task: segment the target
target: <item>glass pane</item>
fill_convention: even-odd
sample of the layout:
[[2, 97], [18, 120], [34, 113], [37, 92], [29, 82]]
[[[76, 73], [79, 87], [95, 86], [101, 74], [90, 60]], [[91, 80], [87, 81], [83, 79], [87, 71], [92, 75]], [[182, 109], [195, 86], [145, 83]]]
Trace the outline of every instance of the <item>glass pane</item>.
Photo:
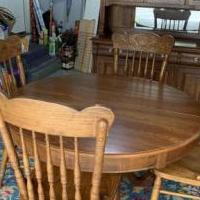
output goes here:
[[198, 33], [200, 20], [200, 11], [188, 10], [179, 10], [163, 8], [151, 8], [137, 7], [136, 10], [135, 17], [135, 21], [134, 28], [139, 29], [155, 30], [170, 31], [180, 32], [193, 33]]

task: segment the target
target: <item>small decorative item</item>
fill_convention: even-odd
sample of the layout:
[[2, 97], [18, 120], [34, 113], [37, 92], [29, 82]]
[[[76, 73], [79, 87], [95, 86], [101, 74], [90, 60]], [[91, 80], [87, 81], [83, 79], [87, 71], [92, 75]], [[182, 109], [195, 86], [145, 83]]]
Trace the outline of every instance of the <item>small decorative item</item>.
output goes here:
[[46, 29], [42, 32], [44, 32], [44, 39], [43, 43], [46, 47], [48, 44], [48, 29]]
[[61, 49], [61, 56], [62, 68], [67, 69], [68, 69], [68, 70], [73, 68], [74, 66], [73, 51], [73, 47], [71, 46], [69, 46], [65, 43], [64, 43]]
[[49, 55], [51, 56], [55, 56], [56, 54], [56, 42], [54, 37], [50, 37], [49, 42]]
[[63, 43], [60, 49], [60, 57], [62, 64], [62, 68], [70, 70], [69, 69], [75, 68], [74, 67], [75, 60], [76, 54], [77, 36], [77, 34], [75, 34], [74, 30], [70, 29], [72, 30], [68, 30], [62, 34], [62, 41]]

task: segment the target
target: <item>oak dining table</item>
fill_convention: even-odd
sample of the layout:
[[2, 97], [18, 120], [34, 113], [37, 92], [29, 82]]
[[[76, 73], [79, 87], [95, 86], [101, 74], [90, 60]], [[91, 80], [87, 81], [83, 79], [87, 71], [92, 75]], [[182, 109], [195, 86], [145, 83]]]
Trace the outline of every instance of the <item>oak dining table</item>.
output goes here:
[[[70, 74], [57, 77], [46, 78], [29, 84], [19, 90], [18, 96], [23, 97], [49, 101], [69, 106], [75, 109], [80, 110], [97, 104], [105, 106], [111, 109], [115, 115], [115, 121], [109, 133], [105, 151], [104, 166], [103, 173], [122, 173], [131, 172], [155, 168], [163, 168], [168, 164], [182, 158], [190, 149], [200, 136], [200, 106], [194, 102], [191, 98], [181, 91], [169, 86], [160, 84], [154, 81], [142, 79], [141, 78], [104, 76], [74, 72]], [[89, 172], [93, 170], [93, 152], [95, 141], [81, 138], [79, 147], [81, 152], [80, 157], [81, 169]], [[55, 165], [59, 166], [60, 162], [59, 149], [57, 140], [52, 140], [51, 146], [53, 161]], [[65, 151], [66, 161], [69, 167], [73, 167], [72, 158], [74, 154], [72, 146], [69, 142], [65, 144]], [[42, 139], [38, 141], [40, 150], [39, 153], [41, 159], [45, 159], [45, 144]], [[27, 144], [30, 142], [30, 152], [31, 150], [31, 139], [28, 135], [25, 137]]]

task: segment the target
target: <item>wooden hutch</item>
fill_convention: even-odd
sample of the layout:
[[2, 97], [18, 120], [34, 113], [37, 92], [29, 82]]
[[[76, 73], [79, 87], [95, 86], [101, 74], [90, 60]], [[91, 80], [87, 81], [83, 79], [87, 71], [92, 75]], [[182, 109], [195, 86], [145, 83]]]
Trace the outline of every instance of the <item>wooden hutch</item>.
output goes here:
[[[122, 31], [126, 32], [131, 31], [137, 32], [146, 31], [151, 31], [155, 32], [159, 34], [164, 34], [169, 33], [174, 36], [176, 41], [173, 50], [172, 54], [170, 56], [168, 67], [172, 73], [170, 78], [169, 83], [170, 84], [184, 90], [188, 90], [187, 92], [198, 100], [199, 96], [199, 92], [197, 95], [197, 90], [200, 90], [200, 70], [200, 34], [199, 25], [198, 30], [194, 33], [189, 33], [185, 31], [178, 32], [169, 30], [167, 31], [155, 30], [157, 29], [148, 30], [137, 28], [133, 27], [136, 21], [136, 8], [140, 8], [142, 7], [146, 8], [161, 9], [183, 10], [188, 12], [193, 11], [200, 11], [200, 0], [101, 0], [100, 16], [99, 23], [98, 32], [98, 36], [93, 39], [93, 55], [94, 59], [93, 72], [97, 72], [97, 67], [100, 68], [106, 64], [113, 64], [113, 57], [112, 44], [111, 37], [113, 32], [118, 31]], [[199, 24], [200, 26], [200, 18], [199, 20]]]

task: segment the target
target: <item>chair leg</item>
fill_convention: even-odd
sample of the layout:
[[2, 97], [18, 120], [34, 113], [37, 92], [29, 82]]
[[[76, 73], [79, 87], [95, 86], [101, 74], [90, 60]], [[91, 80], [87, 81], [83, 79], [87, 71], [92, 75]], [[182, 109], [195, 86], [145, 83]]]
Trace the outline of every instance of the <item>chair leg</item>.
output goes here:
[[110, 200], [120, 200], [120, 193], [119, 188], [122, 176], [121, 174], [117, 174], [113, 176], [113, 180], [111, 186], [112, 184], [111, 196]]
[[154, 184], [151, 197], [151, 200], [158, 200], [159, 196], [160, 189], [161, 185], [161, 178], [158, 176], [157, 176], [155, 181]]
[[5, 172], [7, 163], [8, 161], [8, 155], [6, 149], [5, 148], [3, 149], [2, 162], [0, 168], [0, 188], [2, 186], [2, 182], [4, 177]]

